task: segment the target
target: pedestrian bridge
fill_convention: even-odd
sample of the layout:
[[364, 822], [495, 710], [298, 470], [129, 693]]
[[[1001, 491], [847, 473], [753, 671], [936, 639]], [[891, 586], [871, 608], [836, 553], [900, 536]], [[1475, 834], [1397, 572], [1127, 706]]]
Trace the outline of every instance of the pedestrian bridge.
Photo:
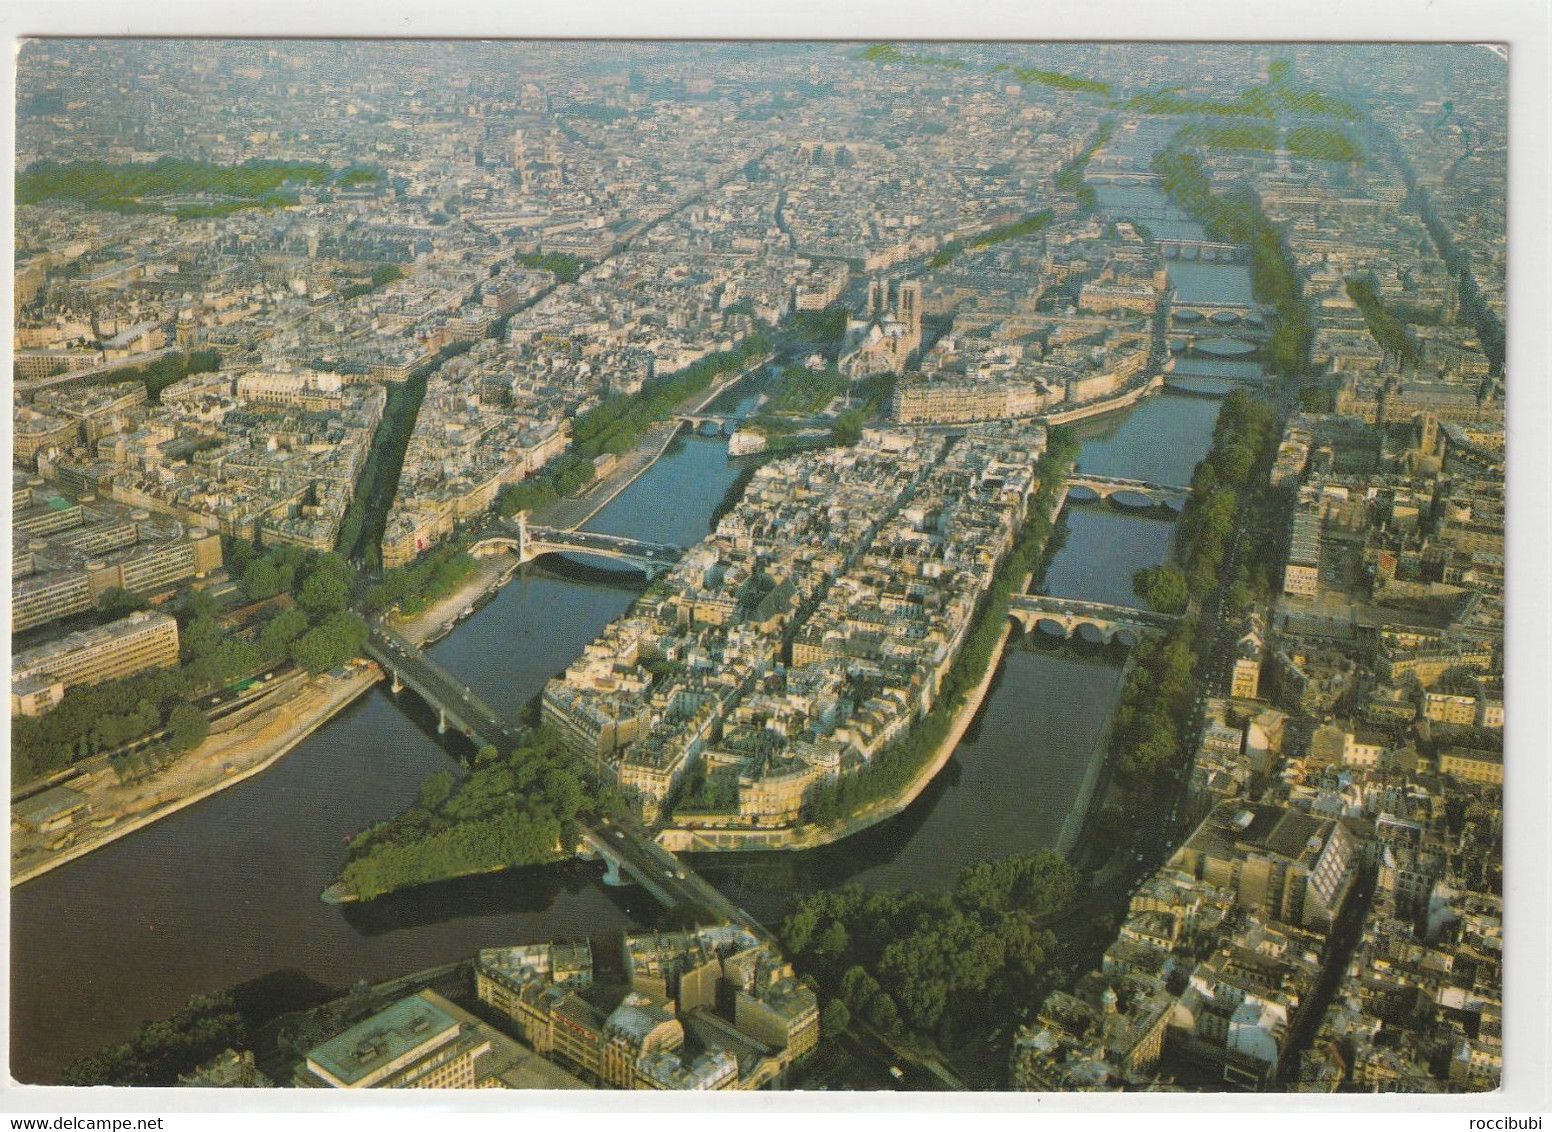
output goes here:
[[1084, 496], [1074, 497], [1070, 489], [1085, 488], [1100, 500], [1108, 500], [1119, 494], [1144, 497], [1155, 506], [1165, 506], [1177, 512], [1182, 509], [1191, 492], [1189, 487], [1163, 484], [1142, 480], [1073, 473], [1066, 477], [1065, 481], [1069, 489], [1068, 500], [1076, 502], [1092, 502]]
[[1036, 629], [1066, 639], [1077, 633], [1083, 638], [1095, 643], [1116, 641], [1131, 646], [1146, 634], [1164, 635], [1178, 620], [1177, 616], [1106, 603], [1088, 602], [1034, 594], [1014, 596], [1010, 603], [1009, 616], [1019, 623], [1026, 633]]
[[548, 554], [580, 554], [623, 562], [643, 572], [649, 580], [671, 568], [684, 555], [681, 547], [612, 535], [528, 525], [525, 515], [521, 515], [513, 533], [490, 535], [471, 546], [470, 553], [478, 558], [505, 551], [517, 555], [521, 563], [526, 563]]

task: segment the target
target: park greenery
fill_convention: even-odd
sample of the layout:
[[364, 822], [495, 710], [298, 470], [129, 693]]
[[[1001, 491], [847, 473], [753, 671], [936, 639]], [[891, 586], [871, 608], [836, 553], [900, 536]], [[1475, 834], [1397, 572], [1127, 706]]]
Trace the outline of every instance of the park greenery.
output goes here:
[[551, 273], [562, 283], [574, 283], [586, 267], [586, 263], [570, 253], [536, 251], [538, 252], [518, 254], [514, 258], [515, 262], [526, 267]]
[[[873, 375], [855, 380], [846, 379], [832, 366], [817, 371], [794, 364], [783, 369], [752, 424], [767, 436], [767, 454], [778, 455], [802, 448], [828, 445], [849, 446], [857, 443], [867, 422], [886, 409], [893, 394], [894, 378], [890, 375]], [[839, 397], [847, 397], [846, 407], [832, 419], [828, 434], [814, 432], [815, 415], [823, 412]]]
[[1036, 83], [1070, 93], [1088, 93], [1110, 97], [1114, 90], [1113, 84], [1103, 80], [1090, 79], [1056, 71], [1045, 70], [1031, 66], [1015, 67], [1008, 64], [999, 64], [991, 68], [993, 73], [1009, 71], [1024, 84]]
[[1065, 427], [1050, 431], [1048, 450], [1040, 462], [1040, 483], [1028, 504], [1027, 516], [1014, 547], [999, 566], [988, 590], [979, 603], [966, 640], [945, 677], [931, 712], [905, 735], [886, 746], [871, 762], [856, 772], [814, 783], [805, 794], [802, 813], [805, 821], [818, 825], [842, 824], [870, 805], [897, 796], [933, 759], [974, 689], [980, 684], [1002, 641], [1011, 599], [1037, 567], [1052, 529], [1050, 509], [1077, 452], [1077, 441]]
[[1360, 163], [1364, 160], [1362, 149], [1343, 131], [1316, 124], [1305, 124], [1289, 128], [1284, 137], [1284, 146], [1290, 154], [1309, 159], [1334, 162]]
[[118, 368], [92, 379], [89, 384], [94, 386], [124, 384], [137, 381], [145, 385], [149, 402], [158, 403], [164, 389], [191, 375], [217, 371], [221, 365], [221, 355], [217, 349], [203, 349], [189, 352], [175, 352], [167, 354], [143, 366]]
[[776, 329], [774, 337], [776, 349], [789, 356], [806, 356], [817, 353], [829, 361], [836, 361], [844, 341], [850, 317], [850, 310], [842, 303], [832, 303], [821, 311], [803, 310], [794, 312]]
[[[96, 209], [128, 213], [167, 211], [168, 203], [178, 220], [225, 216], [242, 209], [286, 207], [298, 203], [299, 196], [285, 186], [338, 184], [345, 188], [386, 179], [382, 172], [371, 167], [353, 166], [334, 174], [326, 164], [254, 159], [235, 165], [165, 157], [153, 162], [112, 163], [94, 160], [62, 163], [50, 160], [36, 161], [16, 177], [16, 192], [19, 205], [54, 200], [72, 201]], [[193, 201], [182, 199], [193, 196], [203, 198]]]
[[1209, 123], [1203, 122], [1185, 126], [1176, 137], [1177, 142], [1193, 147], [1217, 150], [1245, 150], [1267, 152], [1276, 152], [1278, 145], [1277, 129], [1272, 125], [1260, 122]]
[[1055, 931], [1074, 908], [1080, 896], [1079, 877], [1056, 853], [1045, 851], [978, 863], [962, 871], [951, 893], [867, 892], [856, 884], [806, 895], [784, 920], [779, 931], [783, 949], [803, 975], [816, 981], [831, 1027], [842, 1028], [858, 1017], [890, 1039], [912, 1034], [951, 1049], [987, 1035], [993, 1026], [1030, 1002], [1040, 1002], [1051, 987], [1060, 946]]
[[367, 829], [352, 840], [340, 876], [340, 886], [360, 899], [372, 899], [395, 889], [465, 875], [557, 860], [575, 848], [582, 822], [594, 814], [598, 803], [590, 801], [575, 759], [549, 729], [540, 729], [510, 753], [502, 754], [493, 745], [481, 748], [466, 776], [457, 782], [449, 770], [435, 772], [423, 783], [416, 804], [394, 818]]
[[1349, 121], [1357, 121], [1360, 115], [1354, 106], [1342, 99], [1326, 94], [1295, 77], [1286, 59], [1271, 63], [1268, 83], [1248, 88], [1231, 99], [1182, 96], [1176, 88], [1143, 92], [1128, 99], [1123, 108], [1134, 113], [1162, 115], [1189, 115], [1223, 117], [1251, 117], [1271, 120], [1283, 115], [1307, 118], [1332, 118]]
[[[1111, 83], [1031, 66], [1017, 67], [1007, 63], [999, 63], [986, 69], [988, 74], [1011, 73], [1023, 84], [1038, 84], [1069, 93], [1082, 93], [1110, 96], [1114, 89]], [[893, 43], [878, 43], [855, 52], [854, 58], [877, 63], [901, 63], [955, 71], [963, 69], [967, 64], [962, 60], [948, 56], [908, 54]]]
[[946, 56], [933, 55], [907, 54], [893, 43], [876, 43], [855, 53], [854, 57], [866, 61], [880, 63], [902, 63], [919, 66], [927, 66], [956, 71], [965, 68], [965, 61]]
[[475, 569], [475, 560], [455, 541], [438, 546], [405, 565], [385, 571], [380, 580], [366, 591], [363, 604], [368, 613], [378, 613], [396, 606], [403, 615], [414, 615], [457, 589]]
[[382, 264], [374, 269], [369, 280], [364, 280], [345, 285], [340, 291], [340, 297], [346, 301], [366, 295], [403, 277], [403, 269], [393, 264]]
[[946, 266], [964, 251], [984, 248], [1003, 242], [1036, 234], [1043, 230], [1053, 218], [1052, 210], [1046, 209], [1026, 216], [1017, 221], [1002, 225], [962, 240], [951, 240], [938, 250], [929, 261], [929, 267], [938, 268]]
[[1216, 194], [1201, 160], [1196, 154], [1172, 145], [1157, 153], [1151, 166], [1161, 177], [1162, 186], [1173, 202], [1198, 220], [1212, 238], [1250, 247], [1252, 283], [1257, 300], [1276, 309], [1272, 330], [1266, 350], [1270, 366], [1282, 377], [1297, 380], [1305, 372], [1315, 325], [1303, 293], [1303, 284], [1280, 229], [1267, 218], [1255, 194], [1246, 187]]
[[812, 370], [800, 365], [790, 365], [783, 368], [774, 384], [768, 389], [757, 420], [762, 424], [776, 425], [778, 416], [810, 416], [824, 410], [832, 401], [846, 393], [851, 383], [831, 365], [819, 370]]
[[[174, 611], [180, 627], [179, 666], [67, 690], [57, 706], [40, 717], [16, 715], [11, 725], [13, 782], [25, 783], [105, 753], [122, 779], [157, 769], [204, 740], [209, 726], [204, 712], [191, 701], [236, 684], [264, 670], [291, 663], [316, 674], [339, 666], [358, 654], [366, 636], [366, 623], [349, 609], [356, 574], [339, 555], [311, 553], [285, 544], [263, 551], [239, 539], [229, 545], [226, 566], [254, 602], [285, 596], [250, 633], [240, 635], [223, 626], [217, 601], [203, 590], [190, 591]], [[111, 598], [117, 607], [127, 604], [126, 598]]]

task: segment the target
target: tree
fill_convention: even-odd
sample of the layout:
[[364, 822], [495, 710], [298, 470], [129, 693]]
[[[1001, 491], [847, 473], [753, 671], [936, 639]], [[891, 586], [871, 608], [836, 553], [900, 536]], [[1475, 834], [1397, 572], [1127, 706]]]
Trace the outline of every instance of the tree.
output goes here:
[[827, 1037], [833, 1037], [845, 1031], [849, 1026], [851, 1019], [851, 1014], [844, 1002], [837, 998], [829, 1001], [823, 1009], [820, 1016], [821, 1034]]
[[260, 634], [259, 647], [266, 659], [277, 660], [285, 656], [289, 645], [308, 629], [308, 617], [301, 608], [291, 607], [281, 611], [266, 624]]
[[118, 587], [108, 587], [98, 600], [98, 610], [105, 616], [111, 619], [123, 618], [134, 612], [148, 608], [148, 604], [143, 598], [136, 594]]
[[423, 783], [419, 792], [419, 805], [429, 812], [435, 812], [445, 803], [452, 791], [453, 779], [450, 771], [444, 769], [431, 774]]
[[1189, 596], [1186, 575], [1178, 566], [1166, 564], [1137, 570], [1133, 576], [1133, 591], [1144, 598], [1153, 609], [1166, 613], [1178, 613], [1185, 609]]
[[316, 570], [307, 577], [297, 597], [298, 602], [311, 616], [320, 617], [343, 610], [348, 603], [351, 589], [351, 578], [334, 570]]
[[867, 1012], [868, 1021], [881, 1032], [887, 1036], [893, 1037], [901, 1034], [904, 1028], [897, 1005], [888, 993], [880, 993], [873, 1001]]
[[271, 597], [280, 592], [283, 587], [275, 563], [268, 555], [254, 560], [243, 574], [243, 585], [251, 599], [262, 600]]
[[170, 714], [168, 722], [169, 740], [173, 749], [177, 751], [185, 751], [199, 746], [209, 734], [209, 722], [205, 713], [192, 704], [184, 703], [175, 706]]

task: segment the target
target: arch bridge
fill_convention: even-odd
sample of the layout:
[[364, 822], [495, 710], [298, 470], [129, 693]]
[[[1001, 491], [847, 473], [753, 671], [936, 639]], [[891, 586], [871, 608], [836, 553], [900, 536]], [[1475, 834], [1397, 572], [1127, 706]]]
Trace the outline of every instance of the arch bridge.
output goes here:
[[700, 429], [702, 425], [710, 424], [715, 425], [719, 431], [732, 424], [736, 424], [735, 418], [722, 414], [706, 412], [704, 413], [684, 413], [676, 415], [676, 419], [694, 429]]
[[1096, 185], [1116, 185], [1125, 187], [1148, 184], [1158, 184], [1161, 179], [1157, 173], [1130, 169], [1124, 167], [1104, 168], [1095, 168], [1095, 162], [1092, 158], [1084, 179], [1089, 183]]
[[503, 551], [515, 553], [522, 564], [552, 553], [581, 554], [623, 562], [643, 572], [651, 580], [678, 563], [684, 552], [682, 547], [598, 533], [528, 525], [525, 515], [521, 515], [512, 534], [499, 534], [488, 536], [471, 546], [470, 553], [476, 557], [484, 557]]
[[1068, 488], [1081, 487], [1093, 492], [1102, 500], [1108, 500], [1114, 495], [1121, 492], [1145, 496], [1156, 506], [1168, 506], [1177, 511], [1191, 494], [1191, 488], [1174, 485], [1160, 484], [1151, 481], [1074, 473], [1066, 477], [1065, 482]]
[[[1176, 238], [1156, 238], [1155, 243], [1166, 259], [1177, 260], [1185, 255], [1189, 258], [1204, 259], [1208, 262], [1248, 263], [1249, 249], [1243, 245], [1213, 241]], [[1210, 257], [1203, 253], [1211, 253]]]
[[[1038, 628], [1054, 635], [1058, 629], [1062, 638], [1069, 638], [1074, 633], [1097, 638], [1107, 644], [1118, 639], [1125, 644], [1132, 644], [1143, 635], [1165, 633], [1179, 620], [1177, 616], [1106, 603], [1088, 602], [1034, 594], [1014, 596], [1010, 603], [1009, 616], [1019, 623], [1026, 633]], [[1084, 627], [1092, 628], [1093, 634], [1082, 634]]]

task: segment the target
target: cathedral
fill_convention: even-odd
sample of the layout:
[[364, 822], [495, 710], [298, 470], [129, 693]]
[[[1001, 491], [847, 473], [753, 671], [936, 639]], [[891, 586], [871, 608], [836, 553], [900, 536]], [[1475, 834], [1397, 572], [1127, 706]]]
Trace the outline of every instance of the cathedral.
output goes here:
[[921, 283], [914, 281], [890, 281], [875, 278], [870, 286], [868, 301], [864, 317], [849, 320], [837, 367], [844, 376], [853, 379], [884, 373], [902, 374], [910, 358], [919, 352], [922, 342], [921, 319], [922, 293]]

